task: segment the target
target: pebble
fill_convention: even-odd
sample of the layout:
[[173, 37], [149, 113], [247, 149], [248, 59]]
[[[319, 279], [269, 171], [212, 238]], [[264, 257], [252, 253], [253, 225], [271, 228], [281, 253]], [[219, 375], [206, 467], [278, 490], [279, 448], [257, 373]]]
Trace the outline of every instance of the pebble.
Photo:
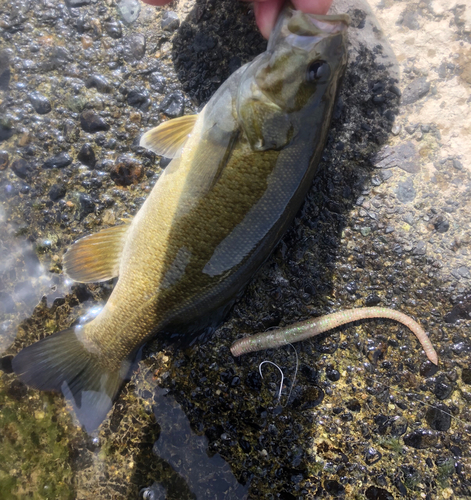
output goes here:
[[401, 203], [405, 203], [412, 202], [415, 198], [417, 193], [414, 187], [412, 177], [404, 181], [399, 183], [395, 193], [398, 199]]
[[461, 171], [464, 169], [463, 165], [461, 161], [455, 158], [452, 161], [453, 166], [456, 170]]
[[143, 58], [145, 54], [146, 46], [146, 39], [144, 35], [138, 34], [126, 37], [124, 43], [123, 57], [125, 61], [130, 63], [135, 62]]
[[433, 391], [438, 400], [442, 400], [446, 399], [452, 394], [454, 389], [453, 385], [452, 385], [440, 380], [437, 380]]
[[446, 405], [442, 403], [438, 403], [428, 408], [426, 414], [426, 420], [429, 425], [433, 430], [442, 431], [446, 431], [450, 428], [452, 419], [450, 413], [450, 409]]
[[52, 109], [51, 103], [50, 103], [49, 99], [42, 94], [38, 92], [33, 92], [28, 95], [28, 97], [31, 103], [36, 112], [40, 114], [48, 114]]
[[96, 132], [109, 130], [109, 126], [95, 111], [88, 109], [83, 112], [80, 116], [80, 120], [82, 128], [85, 132], [94, 133]]
[[140, 11], [141, 7], [139, 0], [120, 0], [117, 4], [118, 11], [119, 11], [123, 19], [127, 24], [131, 24], [136, 21], [139, 16]]
[[165, 97], [159, 107], [159, 110], [164, 113], [171, 118], [175, 118], [183, 115], [184, 109], [184, 99], [183, 95], [179, 92], [173, 92]]
[[448, 231], [450, 226], [450, 223], [445, 219], [443, 219], [436, 222], [435, 222], [434, 226], [437, 232], [442, 234]]
[[402, 126], [399, 124], [395, 124], [392, 128], [391, 130], [392, 134], [396, 136], [399, 135], [402, 129]]
[[87, 88], [96, 88], [99, 92], [108, 93], [113, 89], [104, 76], [94, 74], [87, 78], [85, 84]]
[[424, 429], [419, 429], [404, 436], [404, 444], [412, 447], [418, 449], [425, 449], [434, 446], [438, 441], [438, 437], [436, 433], [432, 431]]
[[53, 184], [50, 189], [48, 194], [50, 199], [53, 201], [56, 201], [64, 197], [67, 191], [66, 187], [63, 183], [59, 183], [57, 184]]
[[150, 108], [151, 103], [148, 92], [146, 90], [138, 89], [132, 89], [127, 96], [127, 102], [129, 105], [139, 109], [142, 111], [146, 111]]
[[21, 159], [16, 159], [12, 162], [11, 166], [11, 170], [15, 173], [16, 176], [22, 179], [24, 179], [28, 177], [32, 170], [32, 168], [29, 163], [25, 160], [20, 158]]
[[81, 213], [82, 217], [90, 213], [93, 213], [95, 209], [95, 204], [90, 196], [84, 193], [80, 193], [79, 200], [81, 209]]
[[368, 465], [372, 465], [378, 462], [382, 458], [382, 454], [374, 448], [370, 447], [366, 449], [365, 454], [365, 463]]
[[10, 51], [3, 49], [5, 50], [0, 50], [0, 90], [7, 91], [9, 87], [11, 75], [10, 64]]
[[122, 27], [120, 22], [118, 21], [112, 20], [104, 23], [106, 33], [112, 38], [114, 39], [118, 39], [122, 37]]
[[68, 153], [64, 152], [61, 153], [48, 159], [44, 162], [42, 167], [47, 169], [52, 168], [63, 168], [71, 164], [72, 163], [72, 159]]
[[0, 171], [4, 170], [8, 167], [9, 161], [9, 155], [7, 151], [0, 151]]
[[180, 23], [180, 21], [177, 13], [173, 11], [167, 11], [163, 14], [161, 24], [161, 28], [166, 31], [174, 31], [179, 27]]
[[83, 6], [88, 5], [91, 3], [91, 0], [66, 0], [65, 2], [68, 7], [71, 8], [75, 8]]
[[427, 81], [426, 77], [420, 77], [408, 84], [404, 90], [402, 98], [402, 104], [410, 104], [414, 103], [423, 97], [429, 92], [431, 84]]
[[155, 92], [162, 93], [165, 91], [166, 83], [166, 79], [161, 74], [157, 73], [152, 73], [149, 79], [149, 82], [151, 87]]
[[83, 144], [78, 154], [77, 159], [83, 164], [93, 169], [96, 163], [96, 157], [94, 151], [90, 143], [86, 143], [84, 144]]
[[394, 499], [393, 495], [386, 490], [382, 488], [374, 486], [371, 486], [367, 488], [365, 492], [365, 496], [367, 500], [394, 500]]

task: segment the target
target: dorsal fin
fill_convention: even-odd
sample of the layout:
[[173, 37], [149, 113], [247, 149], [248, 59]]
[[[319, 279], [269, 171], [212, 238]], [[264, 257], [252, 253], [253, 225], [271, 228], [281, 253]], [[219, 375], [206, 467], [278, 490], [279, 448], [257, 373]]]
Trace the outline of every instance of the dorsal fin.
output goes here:
[[118, 276], [120, 262], [126, 234], [130, 224], [125, 224], [105, 229], [99, 232], [81, 239], [76, 242], [68, 249], [63, 258], [63, 270], [74, 281], [86, 283], [105, 281]]
[[159, 155], [169, 158], [174, 158], [180, 156], [183, 147], [196, 122], [198, 115], [187, 115], [164, 122], [144, 134], [140, 141], [140, 146], [150, 150]]

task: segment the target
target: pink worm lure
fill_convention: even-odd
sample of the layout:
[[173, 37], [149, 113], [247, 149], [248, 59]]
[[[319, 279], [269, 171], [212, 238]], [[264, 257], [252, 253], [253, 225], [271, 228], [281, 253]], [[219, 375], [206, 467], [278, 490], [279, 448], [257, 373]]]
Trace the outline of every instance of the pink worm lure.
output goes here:
[[231, 353], [236, 357], [246, 353], [277, 347], [307, 339], [342, 325], [359, 320], [373, 318], [385, 318], [394, 320], [407, 326], [416, 336], [423, 348], [428, 359], [437, 366], [438, 356], [431, 342], [423, 328], [412, 318], [396, 310], [380, 307], [364, 307], [366, 308], [350, 309], [311, 319], [277, 330], [261, 333], [240, 339], [233, 343], [231, 347]]

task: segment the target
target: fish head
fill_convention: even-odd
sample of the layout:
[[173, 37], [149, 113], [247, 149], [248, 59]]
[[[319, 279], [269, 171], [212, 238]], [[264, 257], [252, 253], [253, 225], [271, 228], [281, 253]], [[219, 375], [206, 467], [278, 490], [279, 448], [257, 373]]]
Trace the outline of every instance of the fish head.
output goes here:
[[267, 50], [250, 64], [242, 77], [237, 98], [237, 107], [239, 122], [253, 150], [280, 149], [287, 145], [296, 135], [300, 128], [307, 125], [318, 108], [322, 108], [329, 101], [335, 98], [339, 82], [345, 69], [347, 60], [346, 35], [349, 20], [348, 15], [320, 16], [305, 13], [286, 7], [282, 12], [270, 37]]

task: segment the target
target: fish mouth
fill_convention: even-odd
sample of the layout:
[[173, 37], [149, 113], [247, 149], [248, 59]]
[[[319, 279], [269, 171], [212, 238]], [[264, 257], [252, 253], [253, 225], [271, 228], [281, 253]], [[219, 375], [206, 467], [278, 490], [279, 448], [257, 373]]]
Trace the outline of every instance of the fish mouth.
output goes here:
[[347, 30], [350, 22], [350, 18], [347, 14], [329, 15], [318, 15], [302, 13], [302, 11], [292, 10], [291, 17], [287, 23], [286, 27], [291, 34], [299, 36], [320, 37], [338, 34]]

